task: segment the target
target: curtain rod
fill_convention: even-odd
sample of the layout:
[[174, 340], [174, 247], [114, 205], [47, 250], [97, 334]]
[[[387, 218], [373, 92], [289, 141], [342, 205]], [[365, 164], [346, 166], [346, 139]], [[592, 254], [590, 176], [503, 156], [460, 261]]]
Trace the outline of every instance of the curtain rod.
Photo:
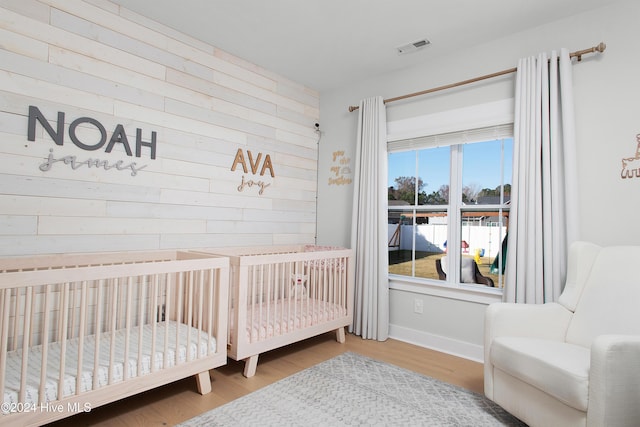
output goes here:
[[[417, 92], [392, 98], [386, 99], [382, 102], [388, 103], [413, 97], [435, 92], [460, 86], [512, 73], [517, 71], [516, 67], [504, 70], [485, 75], [462, 81]], [[581, 61], [583, 55], [596, 52], [602, 53], [606, 48], [606, 44], [602, 42], [596, 46], [570, 53], [570, 58], [577, 57], [577, 61]], [[359, 109], [359, 106], [349, 106], [349, 113]]]

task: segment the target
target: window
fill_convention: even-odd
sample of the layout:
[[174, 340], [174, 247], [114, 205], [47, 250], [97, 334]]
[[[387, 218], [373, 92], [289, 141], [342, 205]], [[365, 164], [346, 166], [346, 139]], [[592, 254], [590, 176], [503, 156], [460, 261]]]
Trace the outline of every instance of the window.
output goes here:
[[388, 178], [388, 193], [389, 273], [423, 279], [439, 280], [450, 285], [491, 286], [502, 287], [504, 282], [504, 270], [512, 175], [513, 126], [508, 124], [390, 142], [388, 146], [389, 173]]

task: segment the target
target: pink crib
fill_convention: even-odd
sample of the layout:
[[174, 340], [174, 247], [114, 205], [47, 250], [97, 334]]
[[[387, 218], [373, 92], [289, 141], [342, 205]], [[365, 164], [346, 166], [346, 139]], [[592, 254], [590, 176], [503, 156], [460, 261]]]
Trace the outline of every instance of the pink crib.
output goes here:
[[210, 249], [206, 252], [229, 256], [231, 270], [230, 274], [229, 345], [228, 351], [231, 358], [245, 361], [244, 375], [249, 378], [255, 374], [259, 355], [264, 352], [331, 331], [336, 331], [336, 340], [342, 344], [345, 339], [344, 327], [351, 323], [353, 308], [353, 250], [333, 247], [306, 245], [278, 246]]
[[196, 377], [199, 392], [203, 394], [212, 391], [208, 370], [226, 364], [229, 265], [228, 258], [176, 251], [105, 253], [69, 255], [46, 255], [0, 259], [0, 393], [3, 397], [1, 419], [3, 425], [40, 425], [192, 375]]

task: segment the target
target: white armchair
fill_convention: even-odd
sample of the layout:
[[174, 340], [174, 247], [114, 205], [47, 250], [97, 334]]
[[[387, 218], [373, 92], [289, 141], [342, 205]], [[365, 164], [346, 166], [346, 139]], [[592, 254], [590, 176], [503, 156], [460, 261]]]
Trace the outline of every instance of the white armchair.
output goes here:
[[487, 310], [485, 320], [484, 359], [484, 383], [486, 396], [523, 421], [531, 426], [583, 426], [596, 427], [640, 426], [640, 246], [601, 247], [584, 241], [572, 244], [569, 253], [567, 281], [558, 302], [534, 305], [503, 303], [491, 304]]

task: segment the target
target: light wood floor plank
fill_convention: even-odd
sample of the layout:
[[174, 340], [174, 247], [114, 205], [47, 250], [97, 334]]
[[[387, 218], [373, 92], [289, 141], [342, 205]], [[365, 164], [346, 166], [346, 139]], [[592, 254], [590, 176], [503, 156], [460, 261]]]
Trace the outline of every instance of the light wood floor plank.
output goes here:
[[287, 347], [269, 352], [260, 356], [256, 375], [250, 379], [242, 376], [244, 364], [230, 359], [227, 365], [212, 371], [212, 392], [203, 396], [198, 394], [195, 378], [191, 377], [93, 410], [52, 424], [50, 426], [121, 426], [125, 427], [142, 426], [171, 426], [231, 401], [309, 367], [345, 352], [350, 351], [393, 364], [479, 393], [483, 393], [483, 371], [482, 364], [391, 339], [384, 342], [365, 340], [350, 334], [346, 334], [346, 343], [340, 344], [335, 341], [335, 333], [329, 333]]

